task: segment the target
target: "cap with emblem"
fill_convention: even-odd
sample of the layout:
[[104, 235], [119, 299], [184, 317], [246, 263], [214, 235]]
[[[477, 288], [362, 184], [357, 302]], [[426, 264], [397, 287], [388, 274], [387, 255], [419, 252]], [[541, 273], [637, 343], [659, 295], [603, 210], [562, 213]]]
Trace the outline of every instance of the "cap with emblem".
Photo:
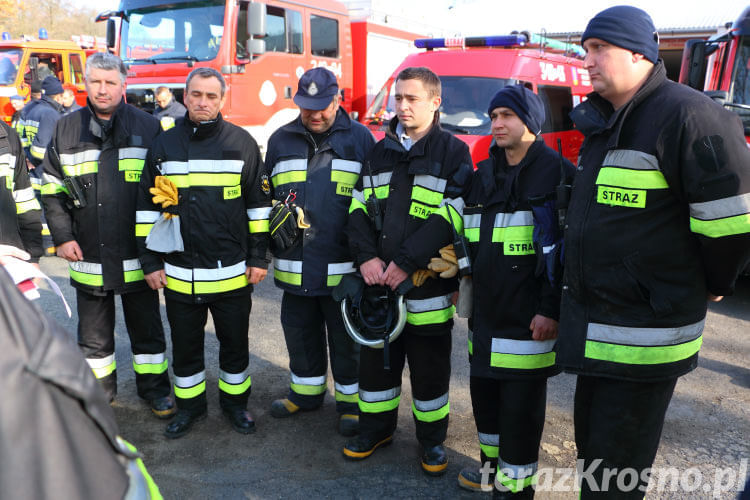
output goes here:
[[322, 110], [328, 107], [339, 90], [335, 75], [329, 69], [318, 67], [309, 70], [303, 74], [299, 81], [297, 92], [293, 99], [296, 105], [303, 109], [318, 110]]

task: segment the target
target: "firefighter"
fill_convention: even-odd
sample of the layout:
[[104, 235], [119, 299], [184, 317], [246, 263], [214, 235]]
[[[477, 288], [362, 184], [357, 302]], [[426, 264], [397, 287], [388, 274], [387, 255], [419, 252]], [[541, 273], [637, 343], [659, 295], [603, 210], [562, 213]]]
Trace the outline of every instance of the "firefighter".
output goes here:
[[83, 107], [77, 103], [75, 99], [75, 93], [73, 89], [69, 88], [65, 88], [63, 94], [63, 99], [62, 103], [63, 107], [63, 114], [69, 114]]
[[[16, 128], [17, 132], [19, 135], [26, 157], [29, 158], [29, 151], [28, 151], [33, 135], [38, 127], [34, 126], [33, 129], [26, 127], [26, 118], [28, 114], [39, 102], [41, 98], [41, 81], [36, 80], [31, 83], [29, 101], [25, 104], [21, 110]], [[34, 187], [35, 191], [41, 191], [41, 185], [39, 184]], [[29, 161], [27, 165], [32, 166]]]
[[[25, 115], [25, 129], [28, 133], [29, 146], [28, 148], [29, 172], [32, 184], [35, 188], [37, 199], [41, 201], [41, 188], [44, 171], [43, 162], [45, 151], [50, 141], [57, 122], [63, 114], [62, 102], [63, 86], [55, 76], [48, 76], [42, 82], [43, 95], [36, 105]], [[42, 230], [43, 244], [46, 255], [55, 255], [55, 249], [44, 211], [42, 211]]]
[[[253, 223], [256, 214], [270, 208], [270, 187], [262, 184], [263, 166], [258, 146], [247, 132], [223, 119], [220, 111], [225, 101], [226, 84], [222, 75], [212, 68], [202, 67], [192, 71], [186, 79], [185, 103], [188, 110], [186, 118], [156, 138], [150, 151], [141, 184], [137, 208], [139, 251], [147, 281], [153, 289], [165, 288], [166, 309], [172, 335], [175, 393], [179, 412], [165, 430], [166, 438], [178, 438], [186, 434], [197, 420], [204, 418], [207, 412], [206, 375], [204, 360], [204, 330], [209, 309], [220, 344], [219, 402], [222, 410], [235, 431], [245, 434], [254, 432], [255, 424], [247, 408], [251, 385], [248, 344], [248, 332], [252, 285], [259, 283], [266, 276], [268, 237], [267, 225]], [[146, 238], [168, 204], [156, 193], [163, 193], [163, 189], [171, 190], [169, 210], [178, 216], [182, 251], [160, 253], [150, 250]]]
[[175, 99], [173, 94], [168, 87], [160, 86], [155, 90], [155, 98], [157, 105], [154, 111], [154, 116], [159, 119], [163, 130], [166, 130], [174, 126], [176, 120], [183, 117], [186, 112], [186, 108]]
[[504, 87], [492, 98], [487, 112], [492, 124], [493, 143], [487, 160], [479, 163], [463, 214], [464, 232], [468, 241], [472, 266], [473, 305], [469, 325], [470, 388], [480, 447], [481, 465], [486, 474], [471, 468], [462, 470], [457, 478], [461, 487], [475, 491], [492, 488], [488, 480], [495, 478], [495, 496], [501, 498], [532, 498], [545, 413], [547, 377], [558, 374], [553, 348], [557, 334], [560, 296], [554, 278], [559, 268], [559, 258], [546, 261], [545, 254], [560, 255], [552, 247], [560, 241], [536, 242], [533, 234], [559, 234], [557, 219], [554, 215], [554, 194], [561, 177], [561, 161], [567, 177], [572, 177], [573, 165], [547, 146], [539, 135], [545, 118], [544, 106], [540, 98], [522, 85]]
[[294, 100], [300, 109], [300, 116], [271, 135], [266, 161], [266, 174], [270, 181], [274, 199], [283, 201], [292, 196], [294, 205], [303, 209], [306, 225], [295, 245], [283, 251], [274, 248], [274, 282], [284, 291], [281, 307], [281, 321], [290, 359], [291, 382], [288, 397], [273, 401], [270, 414], [275, 417], [287, 417], [301, 410], [312, 410], [322, 405], [325, 394], [327, 369], [326, 332], [330, 352], [340, 433], [347, 436], [356, 434], [359, 413], [357, 405], [359, 348], [346, 332], [338, 304], [331, 298], [331, 292], [345, 274], [355, 272], [344, 233], [353, 187], [359, 177], [363, 160], [375, 142], [367, 128], [351, 119], [340, 105], [339, 87], [334, 73], [324, 68], [313, 68], [301, 76]]
[[[472, 170], [472, 162], [466, 145], [439, 126], [441, 86], [439, 78], [427, 68], [406, 68], [397, 75], [395, 86], [396, 117], [392, 119], [385, 138], [378, 142], [366, 159], [361, 176], [354, 189], [347, 231], [354, 261], [367, 285], [385, 285], [395, 290], [415, 271], [426, 267], [431, 257], [453, 240], [455, 232], [460, 232], [464, 197], [469, 187]], [[457, 279], [432, 278], [407, 293], [406, 298], [408, 317], [404, 331], [388, 348], [391, 369], [384, 368], [384, 349], [361, 347], [359, 388], [360, 434], [346, 443], [342, 453], [349, 459], [358, 460], [367, 458], [379, 447], [390, 443], [396, 427], [404, 361], [408, 358], [413, 397], [412, 406], [418, 440], [422, 448], [421, 467], [429, 475], [441, 475], [446, 471], [448, 459], [443, 444], [448, 426], [451, 337], [454, 308], [451, 298], [457, 287]]]
[[19, 136], [23, 133], [23, 123], [21, 119], [21, 115], [23, 110], [25, 106], [25, 102], [23, 97], [17, 94], [10, 97], [10, 102], [14, 110], [14, 112], [11, 118], [11, 127], [14, 128]]
[[43, 199], [53, 237], [58, 247], [58, 255], [69, 261], [71, 284], [76, 288], [78, 317], [78, 342], [90, 366], [111, 400], [117, 393], [117, 375], [114, 351], [115, 295], [120, 296], [131, 347], [138, 395], [149, 402], [152, 411], [158, 418], [168, 418], [177, 411], [170, 394], [164, 334], [160, 316], [158, 295], [146, 285], [138, 258], [135, 237], [135, 204], [139, 179], [148, 147], [159, 131], [158, 121], [122, 100], [127, 70], [118, 57], [104, 51], [87, 58], [85, 83], [88, 96], [88, 106], [60, 119], [52, 137], [45, 159]]
[[0, 123], [0, 151], [4, 152], [0, 157], [0, 244], [12, 246], [26, 251], [31, 256], [30, 261], [38, 266], [38, 262], [43, 253], [40, 216], [41, 209], [30, 182], [23, 149], [17, 133], [4, 123]]
[[[567, 216], [565, 268], [556, 361], [566, 370], [577, 375], [574, 416], [577, 451], [587, 473], [581, 485], [583, 499], [606, 495], [642, 499], [658, 446], [666, 412], [678, 378], [696, 368], [708, 303], [733, 293], [736, 277], [750, 254], [750, 157], [739, 119], [704, 95], [667, 79], [663, 61], [658, 59], [658, 36], [649, 14], [635, 7], [621, 6], [605, 9], [590, 20], [581, 38], [586, 54], [584, 62], [595, 90], [570, 115], [584, 138]], [[639, 480], [630, 490], [612, 479], [612, 470], [636, 470]]]

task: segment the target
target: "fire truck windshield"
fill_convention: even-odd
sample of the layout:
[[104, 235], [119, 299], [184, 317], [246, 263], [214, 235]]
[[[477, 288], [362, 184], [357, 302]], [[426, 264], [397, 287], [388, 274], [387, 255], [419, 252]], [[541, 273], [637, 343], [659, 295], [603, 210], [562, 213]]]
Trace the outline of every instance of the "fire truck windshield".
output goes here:
[[[487, 112], [487, 106], [493, 95], [502, 88], [515, 82], [514, 80], [504, 79], [459, 76], [441, 76], [442, 94], [442, 102], [440, 110], [440, 118], [441, 126], [452, 133], [462, 135], [489, 135], [491, 122]], [[388, 121], [396, 114], [394, 96], [396, 83], [392, 82], [385, 86], [375, 98], [367, 114], [367, 120], [372, 125], [380, 124], [384, 130]]]
[[22, 55], [22, 51], [19, 49], [0, 49], [0, 85], [12, 85], [15, 81]]
[[128, 11], [123, 19], [121, 41], [121, 58], [128, 63], [166, 63], [178, 61], [204, 61], [214, 59], [218, 52], [224, 30], [224, 2], [203, 2], [178, 3], [174, 5]]

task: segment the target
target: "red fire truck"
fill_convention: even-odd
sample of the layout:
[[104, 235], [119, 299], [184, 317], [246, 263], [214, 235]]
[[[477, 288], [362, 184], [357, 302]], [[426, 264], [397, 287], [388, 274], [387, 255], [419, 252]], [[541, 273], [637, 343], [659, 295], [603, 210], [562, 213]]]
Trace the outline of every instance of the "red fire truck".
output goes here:
[[381, 137], [391, 117], [395, 115], [393, 96], [397, 73], [406, 67], [421, 66], [428, 67], [440, 77], [442, 86], [441, 125], [468, 144], [475, 164], [488, 157], [488, 150], [492, 139], [490, 133], [490, 119], [487, 113], [487, 106], [493, 95], [504, 86], [519, 83], [526, 85], [541, 97], [545, 105], [547, 118], [542, 130], [544, 138], [550, 146], [556, 149], [557, 138], [561, 139], [564, 156], [575, 162], [583, 137], [573, 126], [568, 113], [592, 90], [588, 73], [583, 67], [580, 47], [551, 40], [543, 39], [524, 33], [502, 36], [416, 40], [415, 45], [427, 51], [410, 55], [396, 69], [386, 83], [363, 118], [363, 122]]
[[750, 146], [750, 7], [748, 7], [729, 29], [706, 40], [689, 40], [684, 48], [680, 76], [680, 82], [703, 91], [728, 109], [738, 114], [743, 122], [746, 137]]
[[[323, 66], [335, 73], [342, 91], [344, 110], [365, 112], [368, 74], [367, 32], [380, 34], [379, 48], [384, 39], [410, 43], [417, 35], [385, 27], [375, 28], [365, 21], [355, 28], [344, 5], [334, 0], [207, 0], [121, 0], [119, 10], [100, 14], [97, 20], [107, 20], [107, 42], [121, 57], [128, 67], [127, 101], [147, 110], [154, 110], [154, 89], [160, 86], [169, 87], [181, 102], [186, 77], [195, 67], [210, 66], [224, 74], [228, 85], [227, 100], [222, 112], [225, 118], [247, 129], [263, 148], [274, 130], [297, 116], [298, 111], [292, 100], [299, 77], [309, 68]], [[387, 68], [382, 80], [386, 79], [396, 62]]]

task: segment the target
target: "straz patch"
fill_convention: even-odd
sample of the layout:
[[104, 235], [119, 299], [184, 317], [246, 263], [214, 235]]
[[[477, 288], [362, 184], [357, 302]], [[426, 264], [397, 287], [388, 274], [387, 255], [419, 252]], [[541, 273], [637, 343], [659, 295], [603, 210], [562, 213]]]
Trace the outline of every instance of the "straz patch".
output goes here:
[[223, 199], [227, 200], [239, 198], [241, 195], [241, 186], [233, 186], [229, 187], [224, 187], [223, 192]]
[[348, 184], [344, 183], [337, 183], [336, 186], [336, 194], [339, 195], [347, 196], [351, 197], [352, 195], [353, 189], [353, 185]]
[[261, 177], [261, 189], [263, 193], [267, 196], [270, 195], [271, 189], [269, 180], [268, 175], [264, 174]]
[[139, 182], [141, 177], [141, 172], [139, 171], [125, 171], [124, 173], [124, 177], [126, 182]]
[[601, 204], [634, 208], [646, 208], [646, 190], [626, 189], [604, 186], [598, 186], [597, 202]]
[[426, 219], [433, 213], [437, 210], [437, 208], [424, 205], [413, 201], [410, 207], [409, 215], [423, 219]]
[[520, 240], [518, 241], [508, 241], [504, 242], [504, 255], [531, 255], [535, 254], [534, 246], [532, 241], [527, 241]]

